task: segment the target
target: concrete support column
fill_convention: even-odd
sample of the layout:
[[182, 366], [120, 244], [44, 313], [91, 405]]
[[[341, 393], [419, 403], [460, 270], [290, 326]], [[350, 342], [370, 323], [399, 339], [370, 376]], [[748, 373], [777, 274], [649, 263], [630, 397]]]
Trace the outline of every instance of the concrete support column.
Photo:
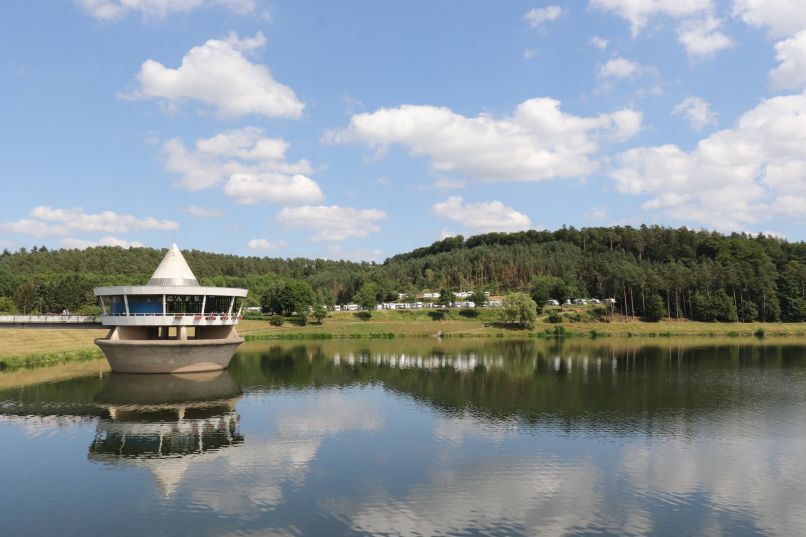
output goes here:
[[183, 326], [179, 326], [178, 328], [177, 326], [177, 333], [178, 339], [184, 341], [188, 339], [187, 336], [187, 327]]
[[123, 296], [124, 300], [126, 316], [128, 316], [130, 315], [128, 302], [127, 296], [125, 293]]

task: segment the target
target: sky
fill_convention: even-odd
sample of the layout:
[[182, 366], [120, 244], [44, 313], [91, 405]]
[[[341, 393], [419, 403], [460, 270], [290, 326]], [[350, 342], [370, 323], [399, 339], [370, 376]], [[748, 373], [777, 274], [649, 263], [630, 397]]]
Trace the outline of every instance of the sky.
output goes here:
[[226, 0], [8, 0], [0, 8], [0, 248], [84, 248], [96, 245], [167, 247], [175, 239], [182, 249], [277, 257], [315, 257], [378, 261], [449, 236], [530, 229], [641, 224], [773, 234], [791, 241], [806, 240], [806, 4], [801, 0], [582, 0], [566, 2], [435, 0], [376, 1]]

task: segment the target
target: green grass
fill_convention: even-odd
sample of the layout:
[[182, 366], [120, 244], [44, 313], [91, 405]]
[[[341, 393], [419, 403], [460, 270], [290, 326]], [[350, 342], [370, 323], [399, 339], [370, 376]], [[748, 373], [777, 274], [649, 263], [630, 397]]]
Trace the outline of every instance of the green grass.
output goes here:
[[70, 351], [64, 352], [40, 353], [29, 354], [18, 356], [8, 356], [0, 357], [0, 370], [12, 370], [20, 368], [40, 367], [61, 364], [72, 362], [79, 362], [97, 360], [104, 357], [99, 348], [95, 350]]

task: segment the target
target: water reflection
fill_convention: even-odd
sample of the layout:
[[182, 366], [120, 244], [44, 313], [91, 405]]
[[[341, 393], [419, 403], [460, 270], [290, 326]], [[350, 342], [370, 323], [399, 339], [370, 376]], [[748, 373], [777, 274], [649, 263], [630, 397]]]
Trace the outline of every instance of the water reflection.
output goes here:
[[230, 455], [229, 451], [222, 451], [239, 445], [245, 440], [239, 431], [239, 418], [234, 408], [242, 392], [227, 372], [176, 375], [151, 375], [111, 374], [94, 400], [107, 412], [98, 419], [94, 438], [89, 449], [89, 460], [103, 463], [144, 467], [151, 471], [166, 496], [172, 495], [190, 466], [217, 457]]
[[[0, 391], [0, 412], [12, 425], [0, 429], [0, 441], [20, 465], [1, 466], [0, 501], [10, 509], [12, 528], [34, 529], [45, 522], [19, 515], [46, 500], [50, 506], [63, 505], [63, 492], [31, 488], [39, 475], [79, 496], [63, 520], [84, 520], [83, 534], [102, 533], [111, 523], [147, 534], [453, 535], [660, 534], [806, 534], [806, 459], [806, 347], [797, 345], [667, 342], [640, 345], [615, 342], [484, 341], [331, 342], [309, 345], [246, 345], [227, 372], [202, 377], [97, 375]], [[78, 449], [55, 450], [49, 436], [20, 434], [16, 425], [69, 415], [77, 421], [37, 425], [69, 447], [72, 434]], [[92, 516], [101, 501], [114, 518], [105, 522]], [[88, 456], [91, 464], [73, 464]]]

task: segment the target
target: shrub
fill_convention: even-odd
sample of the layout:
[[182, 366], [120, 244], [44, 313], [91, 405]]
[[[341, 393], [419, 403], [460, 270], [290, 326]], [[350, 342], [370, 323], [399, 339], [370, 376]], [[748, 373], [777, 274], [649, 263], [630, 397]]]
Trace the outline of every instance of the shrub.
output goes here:
[[518, 292], [507, 294], [503, 301], [504, 315], [505, 320], [511, 323], [516, 323], [521, 326], [526, 327], [531, 327], [537, 318], [537, 306], [530, 296], [524, 293]]
[[646, 304], [646, 308], [644, 316], [644, 320], [648, 322], [659, 322], [666, 314], [666, 308], [664, 302], [660, 296], [655, 295], [648, 298]]
[[270, 317], [269, 321], [270, 325], [274, 326], [278, 326], [278, 327], [283, 325], [285, 320], [283, 316], [279, 315], [274, 315]]
[[563, 319], [563, 317], [560, 313], [556, 311], [553, 311], [548, 315], [547, 320], [550, 323], [562, 323]]

